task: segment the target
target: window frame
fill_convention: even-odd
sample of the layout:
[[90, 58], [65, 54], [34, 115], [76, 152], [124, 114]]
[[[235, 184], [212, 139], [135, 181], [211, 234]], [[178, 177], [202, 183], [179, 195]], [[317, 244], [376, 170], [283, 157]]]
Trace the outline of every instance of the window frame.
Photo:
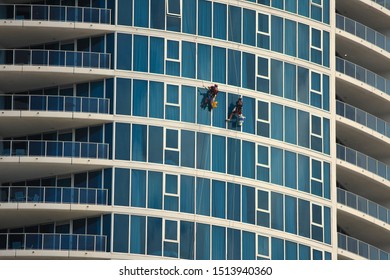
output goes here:
[[178, 0], [180, 5], [179, 12], [179, 14], [177, 14], [169, 12], [169, 2], [172, 0], [167, 0], [166, 3], [166, 15], [168, 16], [172, 16], [181, 18], [182, 14], [182, 6], [183, 8], [182, 1], [180, 0]]

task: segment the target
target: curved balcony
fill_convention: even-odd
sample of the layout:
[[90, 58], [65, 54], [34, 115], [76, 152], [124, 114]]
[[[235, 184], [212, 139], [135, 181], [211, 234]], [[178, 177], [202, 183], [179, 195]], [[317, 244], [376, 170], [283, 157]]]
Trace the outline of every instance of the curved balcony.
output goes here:
[[[351, 235], [359, 239], [384, 249], [390, 241], [390, 234], [389, 236], [390, 228], [390, 210], [362, 196], [357, 195], [354, 193], [354, 186], [348, 187], [353, 190], [353, 192], [346, 191], [341, 189], [337, 189], [337, 224]], [[366, 192], [372, 191], [371, 185], [365, 185]], [[364, 228], [371, 229], [369, 230], [361, 230]]]
[[3, 137], [15, 137], [25, 135], [35, 134], [55, 129], [62, 130], [100, 124], [111, 121], [111, 116], [109, 116], [110, 100], [105, 98], [66, 96], [32, 95], [22, 95], [17, 94], [13, 95], [0, 95], [0, 129]]
[[[111, 30], [111, 10], [109, 9], [86, 7], [50, 5], [35, 4], [0, 4], [0, 43], [3, 47], [12, 48], [28, 45], [40, 44], [55, 41], [63, 41], [89, 35], [89, 37], [106, 33]], [[1, 38], [8, 38], [6, 40]]]
[[337, 191], [337, 202], [341, 204], [357, 210], [362, 213], [366, 214], [385, 223], [390, 224], [390, 210], [361, 196], [359, 196], [351, 192], [346, 191], [342, 189], [338, 188]]
[[0, 228], [16, 228], [21, 226], [46, 223], [55, 220], [70, 220], [100, 215], [109, 212], [111, 208], [107, 210], [108, 202], [108, 189], [65, 187], [20, 186], [0, 186], [0, 217], [1, 223]]
[[[38, 233], [0, 233], [0, 254], [2, 259], [10, 258], [37, 257], [43, 257], [48, 256], [62, 258], [82, 257], [87, 258], [105, 258], [104, 254], [100, 254], [106, 252], [107, 241], [107, 237], [103, 235], [92, 235], [70, 234]], [[83, 252], [83, 254], [74, 254], [78, 252]], [[94, 253], [101, 253], [95, 255]]]
[[350, 259], [354, 257], [345, 253], [344, 250], [355, 255], [357, 255], [365, 259], [374, 260], [390, 260], [390, 254], [378, 248], [371, 245], [349, 236], [345, 235], [341, 233], [338, 233], [338, 243], [339, 253], [343, 258]]
[[337, 173], [338, 181], [347, 189], [355, 193], [363, 196], [382, 205], [387, 205], [390, 188], [390, 183], [389, 179], [390, 175], [390, 166], [388, 166], [384, 163], [357, 151], [339, 144], [337, 144]]
[[[390, 124], [383, 120], [360, 109], [337, 100], [336, 103], [336, 114], [344, 118], [337, 118], [337, 137], [348, 146], [359, 150], [376, 158], [381, 159], [390, 157]], [[387, 149], [383, 148], [387, 146]]]
[[21, 92], [37, 88], [51, 87], [54, 84], [59, 85], [63, 84], [80, 83], [112, 76], [112, 71], [110, 70], [111, 54], [107, 53], [84, 52], [57, 50], [25, 49], [2, 49], [0, 52], [0, 92]]
[[337, 95], [349, 103], [357, 107], [362, 108], [366, 111], [371, 111], [376, 112], [380, 115], [387, 115], [390, 102], [390, 80], [376, 74], [360, 66], [338, 57], [336, 57], [336, 68], [337, 74], [336, 87]]
[[0, 179], [4, 182], [20, 180], [57, 175], [67, 172], [81, 172], [96, 169], [103, 168], [110, 164], [109, 157], [109, 149], [108, 144], [98, 143], [87, 143], [79, 142], [57, 141], [25, 140], [4, 140], [0, 142]]
[[390, 9], [390, 0], [370, 0], [378, 4], [379, 5], [380, 5], [388, 9]]
[[[339, 54], [347, 56], [349, 60], [372, 70], [378, 73], [385, 73], [388, 67], [388, 63], [390, 62], [390, 40], [384, 35], [366, 26], [359, 22], [353, 20], [341, 15], [336, 14], [336, 27], [338, 28], [336, 50]], [[352, 35], [354, 36], [348, 36], [348, 34]]]

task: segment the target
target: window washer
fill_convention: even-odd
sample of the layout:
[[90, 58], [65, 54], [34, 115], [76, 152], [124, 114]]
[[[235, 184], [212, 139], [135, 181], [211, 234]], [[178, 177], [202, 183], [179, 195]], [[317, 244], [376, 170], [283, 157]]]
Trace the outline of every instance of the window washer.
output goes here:
[[225, 120], [227, 121], [231, 121], [232, 117], [235, 116], [236, 118], [236, 120], [239, 126], [241, 126], [244, 121], [245, 118], [242, 113], [243, 102], [241, 96], [236, 102], [236, 104], [231, 113], [228, 119]]
[[208, 96], [207, 96], [205, 101], [206, 105], [208, 102], [210, 107], [211, 108], [213, 109], [217, 107], [218, 102], [216, 101], [216, 97], [217, 97], [219, 90], [218, 91], [218, 86], [219, 85], [215, 84], [211, 86], [210, 86], [207, 88], [208, 92], [207, 91]]

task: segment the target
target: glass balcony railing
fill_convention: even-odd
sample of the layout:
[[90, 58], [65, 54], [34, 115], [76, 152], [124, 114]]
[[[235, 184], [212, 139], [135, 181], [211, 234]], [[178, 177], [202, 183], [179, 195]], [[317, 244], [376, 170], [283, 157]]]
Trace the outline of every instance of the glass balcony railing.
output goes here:
[[380, 205], [365, 198], [344, 190], [338, 187], [337, 192], [337, 202], [366, 214], [372, 217], [380, 220], [386, 223], [390, 224], [390, 210]]
[[358, 80], [371, 86], [377, 89], [390, 95], [390, 81], [385, 78], [374, 73], [360, 66], [338, 57], [336, 57], [336, 71]]
[[384, 35], [360, 23], [339, 14], [336, 14], [336, 27], [356, 36], [368, 42], [373, 44], [386, 51], [390, 51], [390, 39]]
[[83, 158], [104, 159], [108, 159], [108, 144], [100, 143], [71, 142], [69, 141], [52, 141], [30, 140], [2, 140], [0, 143], [0, 156], [5, 157], [23, 156], [32, 157], [68, 157]]
[[107, 205], [108, 201], [108, 193], [106, 189], [86, 188], [55, 187], [25, 186], [0, 186], [0, 202], [3, 203], [45, 203], [68, 204], [78, 204], [101, 205]]
[[74, 67], [91, 68], [108, 69], [110, 66], [110, 60], [111, 56], [107, 53], [84, 52], [57, 50], [27, 49], [0, 49], [0, 65], [28, 65], [45, 66]]
[[104, 98], [82, 97], [71, 96], [29, 95], [0, 95], [0, 110], [12, 110], [39, 111], [71, 112], [95, 113], [100, 114], [109, 114], [110, 100]]
[[337, 143], [337, 158], [341, 160], [345, 161], [358, 167], [364, 169], [381, 177], [385, 179], [390, 180], [390, 166], [364, 154], [344, 146]]
[[378, 4], [388, 9], [390, 9], [390, 0], [371, 0]]
[[67, 6], [45, 5], [38, 5], [19, 4], [15, 5], [9, 4], [0, 4], [0, 20], [25, 20], [48, 21], [73, 22], [93, 23], [104, 24], [111, 24], [111, 10], [107, 9], [84, 7]]
[[390, 254], [380, 249], [359, 240], [345, 235], [341, 233], [338, 233], [338, 248], [339, 248], [358, 255], [364, 258], [371, 260], [389, 260], [390, 258]]
[[341, 116], [358, 123], [367, 127], [385, 136], [390, 137], [390, 124], [385, 121], [370, 114], [362, 110], [350, 105], [337, 100], [336, 103], [336, 111], [337, 115]]
[[0, 233], [0, 250], [52, 250], [79, 251], [106, 252], [106, 247], [107, 237], [102, 235], [85, 235], [71, 234], [29, 233]]

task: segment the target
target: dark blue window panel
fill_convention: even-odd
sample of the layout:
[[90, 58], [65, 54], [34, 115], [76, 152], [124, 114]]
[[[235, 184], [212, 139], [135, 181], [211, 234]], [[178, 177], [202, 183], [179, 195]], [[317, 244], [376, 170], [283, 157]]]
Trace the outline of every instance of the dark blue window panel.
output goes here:
[[195, 108], [194, 104], [196, 104], [196, 88], [194, 87], [186, 86], [182, 86], [182, 90], [181, 111], [181, 121], [186, 122], [195, 123]]
[[[131, 26], [132, 24], [132, 6], [133, 0], [118, 0], [118, 4], [117, 2], [118, 8], [118, 14], [117, 16], [118, 24], [121, 25]], [[143, 2], [149, 3], [146, 1], [140, 1]], [[137, 0], [134, 1], [137, 2]], [[113, 15], [110, 16], [113, 17]]]
[[199, 260], [209, 260], [210, 258], [210, 225], [197, 223], [196, 226], [196, 259]]
[[181, 141], [182, 143], [181, 148], [182, 146], [181, 153], [181, 166], [189, 167], [194, 168], [195, 166], [195, 132], [191, 131], [182, 130], [181, 133]]
[[264, 236], [258, 235], [258, 240], [257, 253], [264, 256], [269, 256], [269, 238]]
[[132, 170], [131, 173], [131, 206], [136, 207], [141, 207], [145, 208], [146, 206], [146, 171], [142, 170]]
[[256, 44], [256, 12], [252, 10], [244, 9], [243, 12], [243, 43], [248, 45], [255, 46]]
[[209, 216], [210, 214], [210, 180], [208, 179], [201, 178], [197, 178], [196, 183], [196, 214], [199, 214]]
[[298, 214], [299, 230], [298, 232], [300, 236], [304, 236], [305, 237], [310, 238], [310, 202], [303, 200], [299, 199], [298, 202]]
[[230, 85], [237, 86], [241, 86], [241, 52], [233, 50], [229, 50], [228, 53], [228, 84]]
[[230, 174], [240, 176], [241, 174], [240, 170], [241, 168], [241, 141], [238, 139], [228, 138], [227, 147], [227, 173]]
[[213, 134], [212, 142], [213, 140], [212, 157], [213, 155], [212, 170], [214, 171], [224, 173], [226, 172], [226, 154], [225, 156], [226, 150], [226, 138], [222, 136], [214, 135]]
[[135, 125], [134, 123], [133, 127], [132, 142], [132, 160], [139, 161], [146, 161], [147, 139], [147, 127], [143, 125]]
[[150, 72], [153, 73], [164, 74], [164, 50], [165, 46], [163, 38], [150, 37], [150, 57], [149, 61], [150, 65]]
[[298, 26], [298, 57], [307, 60], [309, 60], [309, 42], [310, 44], [309, 37], [309, 26], [304, 24], [299, 23]]
[[194, 258], [194, 224], [195, 223], [191, 222], [180, 221], [180, 258], [185, 259], [193, 260]]
[[130, 253], [139, 254], [145, 254], [146, 229], [146, 218], [142, 216], [131, 216], [131, 226], [130, 239], [131, 237], [130, 244]]
[[297, 232], [297, 202], [296, 198], [288, 196], [285, 196], [285, 231], [294, 234], [298, 233]]
[[256, 100], [252, 98], [243, 96], [243, 113], [246, 118], [243, 125], [243, 131], [248, 133], [255, 134], [256, 119], [255, 104]]
[[284, 19], [276, 16], [271, 16], [271, 49], [274, 51], [278, 52], [283, 53], [284, 25], [283, 20]]
[[160, 218], [148, 217], [147, 222], [148, 222], [147, 229], [147, 253], [148, 255], [152, 255], [161, 256], [162, 254], [162, 219]]
[[324, 207], [324, 242], [328, 244], [331, 244], [331, 215], [330, 208], [326, 207]]
[[149, 146], [148, 161], [150, 162], [163, 164], [163, 128], [161, 127], [149, 126], [149, 139], [148, 148]]
[[234, 6], [229, 5], [228, 8], [228, 40], [231, 41], [240, 43], [241, 41], [241, 8]]
[[182, 77], [193, 78], [195, 78], [196, 61], [196, 45], [195, 43], [187, 42], [183, 41], [182, 44]]
[[289, 107], [285, 107], [285, 114], [284, 118], [285, 118], [284, 124], [285, 130], [285, 141], [292, 144], [296, 144], [297, 142], [297, 114], [296, 109], [291, 108]]
[[298, 250], [297, 243], [289, 241], [287, 241], [285, 242], [286, 250], [286, 254], [285, 259], [288, 260], [298, 260]]
[[114, 199], [114, 203], [115, 205], [124, 206], [129, 206], [130, 188], [130, 169], [115, 168], [115, 172]]
[[317, 250], [313, 249], [313, 260], [320, 260], [324, 259], [322, 257], [322, 252]]
[[212, 226], [212, 259], [215, 260], [225, 260], [226, 258], [226, 228], [218, 226]]
[[225, 215], [226, 203], [226, 189], [225, 182], [213, 180], [212, 183], [212, 216], [217, 218], [221, 218], [223, 219], [227, 216]]
[[195, 34], [196, 32], [196, 0], [183, 0], [182, 3], [183, 6], [182, 9], [183, 16], [182, 14], [183, 29], [183, 33]]
[[282, 185], [283, 185], [283, 150], [276, 148], [272, 147], [271, 150], [271, 182], [275, 184]]
[[299, 247], [299, 260], [310, 260], [311, 258], [310, 249], [311, 248], [305, 245], [300, 244]]
[[230, 260], [240, 260], [241, 258], [241, 234], [240, 230], [239, 230], [228, 228], [227, 231], [227, 259]]
[[240, 190], [241, 192], [241, 186], [237, 184], [228, 183], [227, 186], [227, 206], [228, 204], [227, 213], [227, 218], [230, 220], [240, 221], [241, 200], [241, 195]]
[[[141, 0], [133, 0], [134, 2], [134, 26], [144, 27], [148, 27], [149, 25], [149, 1]], [[127, 0], [121, 0], [124, 2]], [[118, 10], [119, 12], [119, 8], [118, 6]], [[127, 15], [128, 17], [128, 12]]]
[[293, 21], [285, 19], [285, 43], [284, 41], [285, 48], [285, 52], [287, 55], [296, 56], [297, 48], [297, 23]]
[[305, 68], [298, 67], [298, 101], [303, 103], [308, 104], [309, 102], [309, 83], [310, 85], [309, 76], [309, 70]]
[[284, 8], [283, 5], [284, 0], [272, 0], [272, 7], [280, 9], [283, 9]]
[[[149, 37], [145, 36], [134, 35], [134, 54], [133, 69], [134, 71], [147, 72], [148, 70], [148, 38]], [[121, 59], [120, 57], [117, 59]]]
[[227, 23], [227, 5], [215, 2], [214, 1], [213, 14], [214, 12], [213, 21], [213, 37], [219, 39], [226, 40], [227, 36], [226, 37]]
[[218, 108], [218, 110], [214, 110], [213, 113], [213, 118], [212, 123], [213, 121], [213, 126], [216, 127], [225, 128], [226, 126], [226, 115], [227, 117], [226, 109], [226, 105], [225, 107], [226, 101], [226, 93], [224, 92], [219, 91], [217, 101], [219, 105]]
[[251, 187], [243, 186], [242, 189], [242, 222], [248, 223], [251, 224], [255, 224], [255, 189]]
[[276, 193], [272, 192], [271, 195], [271, 228], [281, 230], [283, 230], [284, 221], [283, 220], [284, 210], [283, 195], [281, 194]]
[[150, 0], [151, 5], [150, 26], [152, 28], [161, 29], [165, 30], [165, 17], [166, 13], [165, 8], [165, 0]]
[[130, 70], [133, 68], [131, 67], [132, 61], [132, 35], [131, 35], [119, 33], [117, 35], [117, 69], [126, 70]]
[[242, 87], [250, 89], [255, 90], [255, 55], [253, 54], [245, 53], [245, 51], [242, 55]]
[[[243, 141], [242, 144], [242, 176], [245, 177], [255, 179], [255, 166], [256, 168], [255, 159], [255, 143], [251, 142]], [[214, 156], [213, 159], [214, 161]]]
[[309, 17], [309, 0], [302, 0], [298, 1], [298, 14], [301, 15], [306, 16], [304, 17]]
[[165, 223], [165, 239], [173, 240], [177, 240], [178, 238], [177, 233], [177, 229], [178, 225], [177, 221], [166, 220]]
[[158, 209], [162, 209], [162, 196], [163, 188], [162, 184], [163, 180], [161, 172], [157, 172], [149, 171], [148, 174], [148, 208]]
[[280, 79], [283, 77], [283, 62], [275, 60], [271, 60], [271, 94], [283, 97], [283, 84]]
[[278, 140], [283, 141], [283, 123], [284, 108], [283, 106], [278, 104], [272, 103], [271, 106], [271, 138]]
[[255, 260], [256, 258], [256, 247], [255, 234], [251, 232], [242, 231], [242, 260]]
[[210, 81], [211, 79], [211, 46], [200, 44], [198, 44], [198, 62], [197, 64], [198, 68], [197, 73], [198, 79]]
[[195, 181], [194, 177], [181, 175], [180, 194], [180, 212], [189, 213], [194, 213], [195, 189], [194, 185], [195, 185], [194, 181]]
[[131, 79], [117, 78], [116, 83], [117, 88], [116, 89], [116, 113], [119, 114], [126, 115], [130, 115], [131, 113]]
[[297, 187], [297, 157], [295, 153], [291, 152], [285, 151], [284, 171], [285, 181], [285, 186], [294, 189], [298, 188]]
[[301, 155], [298, 155], [298, 189], [309, 193], [310, 191], [310, 161], [309, 157]]
[[197, 163], [196, 165], [197, 169], [211, 170], [210, 169], [210, 135], [208, 134], [198, 132], [197, 135], [197, 154], [196, 159]]
[[164, 117], [164, 83], [160, 82], [156, 82], [150, 81], [149, 84], [149, 117], [163, 119]]
[[271, 246], [272, 250], [271, 255], [272, 253], [271, 259], [274, 260], [284, 260], [284, 240], [277, 238], [272, 238], [271, 241]]
[[[222, 83], [226, 83], [226, 49], [224, 48], [217, 47], [213, 47], [213, 65], [212, 63], [213, 69], [213, 81], [216, 82]], [[218, 98], [220, 94], [221, 93], [219, 93]]]
[[296, 70], [296, 66], [292, 64], [286, 63], [284, 63], [284, 85], [285, 83], [284, 92], [284, 97], [292, 100], [296, 100], [296, 90], [297, 86], [296, 75], [297, 75]]
[[309, 148], [310, 144], [310, 130], [309, 132], [310, 124], [310, 114], [307, 112], [299, 110], [298, 113], [298, 145], [304, 147]]
[[211, 2], [206, 0], [198, 0], [198, 34], [202, 36], [211, 37], [211, 21], [212, 17], [211, 8]]
[[115, 252], [128, 253], [129, 249], [129, 216], [127, 215], [123, 215], [115, 214], [114, 217], [114, 231], [113, 240], [114, 238], [113, 251]]
[[297, 1], [295, 0], [286, 0], [285, 3], [285, 10], [293, 13], [297, 13]]
[[130, 158], [130, 137], [131, 135], [130, 124], [120, 123], [116, 123], [116, 128], [115, 149], [115, 159], [122, 160], [129, 160]]

